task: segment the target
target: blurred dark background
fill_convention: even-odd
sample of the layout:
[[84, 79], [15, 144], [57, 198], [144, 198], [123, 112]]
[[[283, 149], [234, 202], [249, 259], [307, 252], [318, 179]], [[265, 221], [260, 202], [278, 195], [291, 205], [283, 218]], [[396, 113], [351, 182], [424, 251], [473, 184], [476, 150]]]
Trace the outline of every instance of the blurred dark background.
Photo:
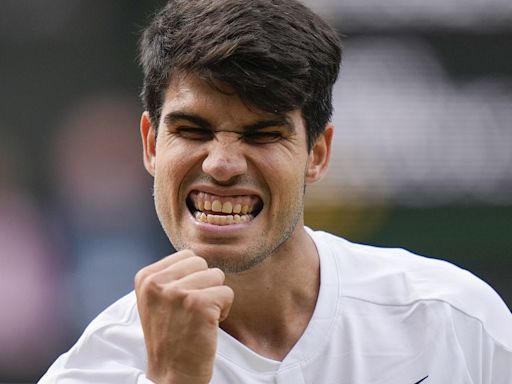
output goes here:
[[[138, 129], [141, 108], [138, 98], [141, 80], [136, 57], [137, 39], [149, 16], [164, 1], [3, 0], [0, 13], [0, 382], [35, 382], [57, 356], [71, 346], [88, 322], [102, 309], [132, 289], [133, 276], [139, 268], [169, 253], [171, 249], [155, 217], [151, 194], [151, 179], [143, 170]], [[306, 210], [306, 225], [328, 230], [356, 241], [385, 246], [399, 246], [427, 256], [446, 259], [475, 273], [495, 288], [510, 307], [512, 301], [512, 4], [507, 0], [472, 1], [454, 0], [422, 3], [394, 0], [388, 2], [319, 0], [309, 2], [345, 35], [345, 62], [335, 92], [335, 123], [337, 127], [332, 167], [324, 181], [310, 189]]]

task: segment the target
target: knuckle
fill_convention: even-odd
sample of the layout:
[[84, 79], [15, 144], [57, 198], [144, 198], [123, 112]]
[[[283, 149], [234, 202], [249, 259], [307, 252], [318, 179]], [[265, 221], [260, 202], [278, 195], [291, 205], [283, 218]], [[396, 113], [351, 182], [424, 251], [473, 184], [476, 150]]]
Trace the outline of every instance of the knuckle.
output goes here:
[[196, 312], [200, 311], [204, 309], [206, 305], [204, 299], [200, 293], [196, 291], [190, 291], [183, 299], [183, 306], [186, 310], [194, 312]]
[[212, 282], [212, 283], [216, 285], [220, 285], [224, 282], [225, 278], [224, 272], [221, 270], [217, 268], [212, 268], [208, 270], [208, 274], [211, 276]]
[[222, 281], [226, 280], [225, 279], [225, 273], [219, 268], [212, 268]]
[[235, 297], [234, 292], [230, 287], [226, 286], [222, 286], [220, 287], [219, 296], [219, 302], [218, 300], [219, 305], [224, 306], [228, 306], [232, 304], [234, 300]]
[[208, 265], [205, 259], [199, 256], [194, 255], [192, 258], [193, 263], [197, 266], [197, 268], [203, 269], [207, 269], [208, 267]]
[[146, 268], [143, 268], [136, 273], [134, 277], [134, 284], [136, 289], [142, 286], [145, 280], [149, 277], [150, 273]]
[[183, 256], [187, 256], [190, 257], [195, 256], [194, 252], [192, 250], [188, 249], [184, 249], [182, 250], [177, 252], [173, 255], [177, 255], [179, 254]]
[[138, 291], [142, 294], [149, 297], [158, 295], [160, 293], [161, 289], [159, 284], [155, 280], [154, 275], [148, 275], [142, 281], [138, 287]]
[[174, 302], [179, 302], [184, 301], [187, 295], [187, 292], [180, 285], [178, 281], [174, 281], [169, 283], [167, 283], [163, 293], [166, 298], [168, 298], [169, 301]]
[[234, 292], [232, 288], [228, 286], [224, 286], [225, 294], [229, 301], [231, 302], [233, 301], [235, 296]]

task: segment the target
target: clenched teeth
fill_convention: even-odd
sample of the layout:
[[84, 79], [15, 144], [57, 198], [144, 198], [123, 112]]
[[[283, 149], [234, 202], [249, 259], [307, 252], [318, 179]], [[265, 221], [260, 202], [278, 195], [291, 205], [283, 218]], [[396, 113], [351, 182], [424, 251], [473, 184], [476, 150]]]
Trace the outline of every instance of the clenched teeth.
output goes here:
[[197, 211], [196, 210], [195, 215], [196, 220], [206, 223], [220, 225], [227, 225], [244, 223], [249, 221], [253, 219], [252, 215], [245, 214], [241, 215], [236, 214], [234, 215], [221, 215], [207, 214], [203, 212]]
[[219, 225], [226, 225], [242, 223], [252, 220], [261, 208], [262, 203], [260, 199], [255, 196], [246, 195], [240, 196], [219, 196], [208, 194], [203, 192], [193, 191], [189, 197], [189, 206], [196, 220], [201, 222]]
[[[203, 205], [204, 210], [210, 210], [214, 212], [220, 212], [228, 214], [232, 213], [239, 214], [239, 213], [246, 214], [249, 212], [249, 207], [247, 204], [243, 205], [237, 202], [234, 206], [232, 202], [228, 201], [223, 203], [218, 200], [213, 200], [213, 202], [205, 201]], [[200, 205], [198, 201], [197, 208], [201, 211], [201, 203]]]

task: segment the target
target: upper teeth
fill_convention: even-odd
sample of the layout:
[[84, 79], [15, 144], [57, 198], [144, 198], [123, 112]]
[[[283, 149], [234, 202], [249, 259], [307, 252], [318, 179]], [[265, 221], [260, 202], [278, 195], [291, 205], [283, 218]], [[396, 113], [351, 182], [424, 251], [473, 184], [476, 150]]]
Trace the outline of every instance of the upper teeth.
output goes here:
[[258, 198], [254, 196], [219, 196], [207, 194], [207, 193], [195, 191], [191, 193], [190, 198], [197, 212], [193, 212], [196, 220], [207, 223], [221, 225], [226, 225], [242, 223], [250, 221], [255, 217], [251, 213], [254, 211], [260, 202]]
[[227, 214], [246, 214], [252, 211], [254, 204], [255, 204], [254, 199], [248, 196], [242, 196], [231, 198], [227, 197], [221, 199], [201, 192], [193, 195], [193, 199], [195, 208], [200, 211], [209, 211]]
[[234, 213], [236, 214], [241, 213], [246, 214], [249, 210], [249, 205], [242, 205], [239, 203], [232, 204], [234, 203], [227, 201], [223, 203], [217, 199], [212, 202], [208, 201], [204, 201], [203, 209], [199, 205], [198, 208], [199, 210], [210, 210], [214, 212], [220, 212], [228, 214]]

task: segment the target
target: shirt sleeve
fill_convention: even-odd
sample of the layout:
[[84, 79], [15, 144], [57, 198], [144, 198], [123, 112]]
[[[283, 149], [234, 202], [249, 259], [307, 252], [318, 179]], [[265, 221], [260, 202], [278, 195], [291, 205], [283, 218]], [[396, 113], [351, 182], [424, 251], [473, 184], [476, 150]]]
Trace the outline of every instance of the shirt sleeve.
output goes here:
[[121, 384], [149, 384], [153, 382], [145, 377], [146, 365], [146, 353], [143, 335], [138, 316], [134, 295], [132, 294], [124, 297], [107, 309], [91, 322], [82, 335], [71, 349], [59, 357], [40, 380], [38, 384], [84, 384], [88, 383]]
[[[490, 316], [494, 317], [491, 325], [484, 319], [475, 317], [454, 308], [453, 315], [453, 322], [459, 345], [466, 360], [466, 366], [474, 384], [512, 384], [512, 315], [503, 302], [498, 308], [491, 306], [487, 309]], [[497, 295], [493, 290], [490, 295]]]
[[52, 384], [56, 383], [61, 384], [87, 384], [94, 383], [115, 384], [128, 383], [139, 384], [155, 384], [145, 376], [144, 372], [133, 369], [125, 369], [112, 371], [83, 369], [64, 369], [54, 366], [52, 366], [48, 372], [42, 377], [38, 383], [45, 384]]

